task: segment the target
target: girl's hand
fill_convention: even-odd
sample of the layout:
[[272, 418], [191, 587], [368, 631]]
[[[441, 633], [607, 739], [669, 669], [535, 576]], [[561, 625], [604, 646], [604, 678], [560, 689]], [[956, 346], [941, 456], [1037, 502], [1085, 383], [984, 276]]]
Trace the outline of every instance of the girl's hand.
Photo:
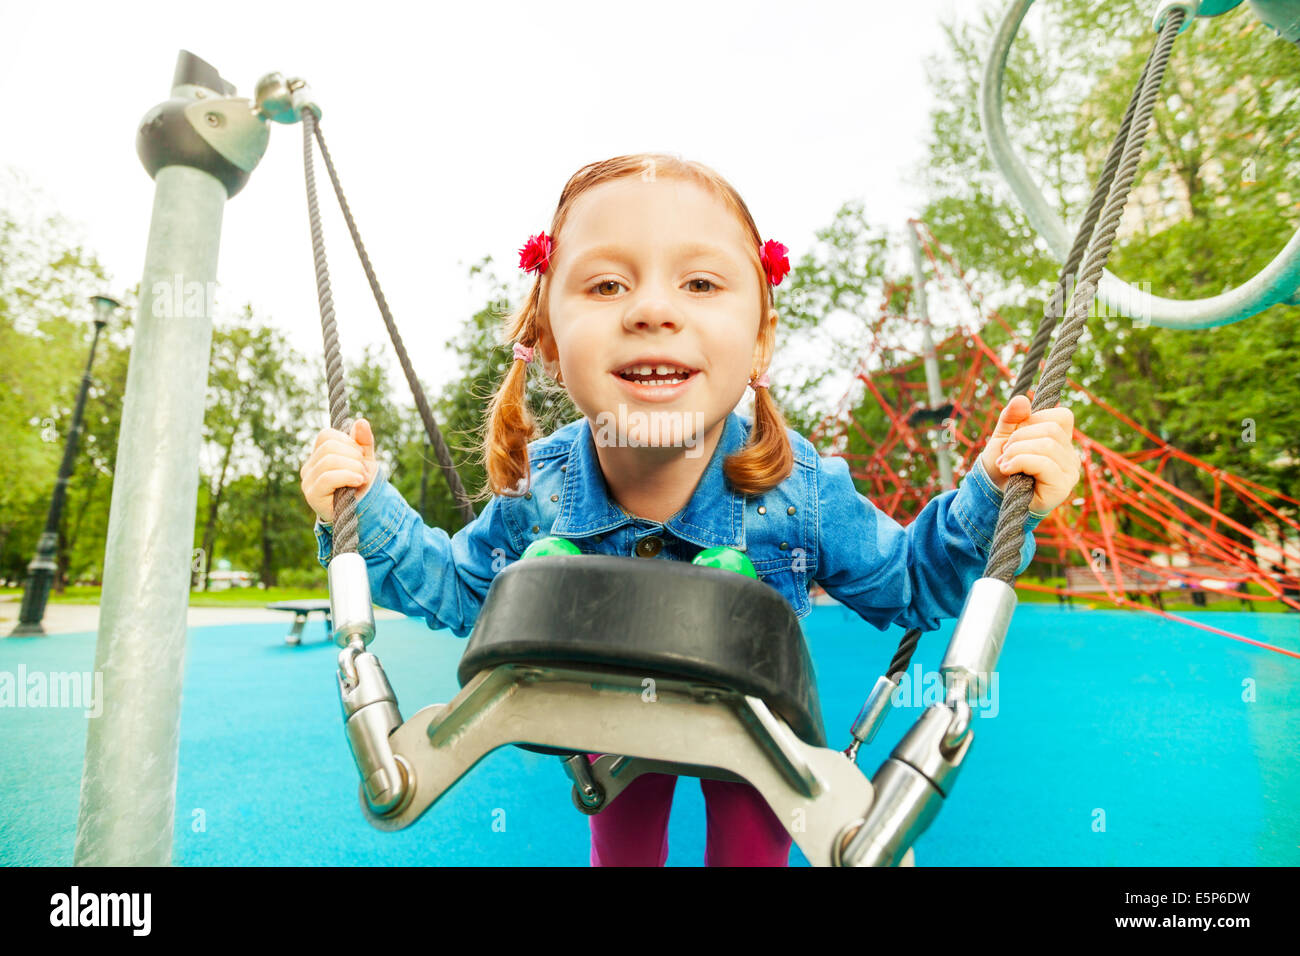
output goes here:
[[1012, 399], [1003, 410], [981, 456], [985, 469], [999, 490], [1004, 489], [1009, 475], [1021, 472], [1035, 477], [1035, 491], [1029, 509], [1040, 514], [1047, 514], [1069, 498], [1081, 474], [1079, 456], [1072, 443], [1074, 419], [1070, 409], [1059, 407], [1032, 413], [1029, 399], [1021, 394]]
[[349, 486], [356, 488], [356, 499], [360, 499], [370, 487], [378, 473], [378, 465], [374, 452], [374, 437], [368, 422], [363, 418], [353, 422], [351, 438], [334, 428], [321, 429], [316, 438], [312, 452], [300, 470], [302, 493], [311, 507], [323, 523], [333, 523], [333, 497], [336, 489]]

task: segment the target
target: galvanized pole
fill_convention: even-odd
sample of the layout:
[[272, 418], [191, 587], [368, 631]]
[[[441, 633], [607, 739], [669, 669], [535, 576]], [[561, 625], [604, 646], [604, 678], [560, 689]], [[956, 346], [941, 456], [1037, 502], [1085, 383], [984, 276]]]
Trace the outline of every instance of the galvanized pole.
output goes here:
[[[922, 332], [922, 346], [930, 409], [937, 409], [945, 403], [925, 291], [925, 281], [920, 243], [915, 229], [910, 221], [907, 226], [914, 268], [914, 312], [920, 317]], [[944, 489], [954, 488], [952, 465], [947, 445], [943, 437], [949, 426], [941, 423], [938, 436], [935, 441], [936, 458], [940, 474], [941, 484]]]
[[248, 100], [234, 98], [235, 89], [203, 60], [181, 50], [169, 100], [148, 111], [137, 133], [137, 152], [157, 185], [122, 414], [106, 546], [95, 669], [102, 677], [102, 715], [89, 723], [74, 855], [76, 865], [167, 865], [171, 863], [181, 692], [202, 430], [212, 330], [211, 310], [224, 205], [242, 187], [265, 150], [269, 129]]

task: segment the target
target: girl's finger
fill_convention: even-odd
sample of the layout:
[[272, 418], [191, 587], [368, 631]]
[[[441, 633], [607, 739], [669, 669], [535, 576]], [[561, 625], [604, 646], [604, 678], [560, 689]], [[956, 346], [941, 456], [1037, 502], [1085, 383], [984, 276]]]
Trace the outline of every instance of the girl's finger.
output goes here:
[[1005, 471], [1001, 464], [1003, 460], [1009, 460], [1013, 455], [1030, 454], [1047, 456], [1051, 454], [1052, 450], [1061, 446], [1055, 439], [1046, 437], [1021, 439], [1014, 435], [1003, 447], [999, 459], [999, 468]]
[[337, 438], [331, 438], [320, 444], [313, 452], [313, 456], [336, 453], [349, 455], [354, 458], [361, 458], [361, 449], [356, 442], [349, 438], [341, 437]]
[[320, 431], [315, 440], [313, 447], [318, 447], [325, 441], [332, 439], [336, 439], [345, 441], [350, 440], [342, 432], [332, 428], [325, 428]]
[[354, 487], [358, 486], [366, 481], [366, 476], [358, 470], [348, 469], [340, 469], [326, 472], [319, 476], [312, 485], [311, 496], [316, 497], [324, 497], [331, 494], [340, 487]]
[[1081, 474], [1081, 469], [1077, 451], [1071, 446], [1064, 446], [1057, 444], [1049, 453], [1050, 457], [1054, 460], [1061, 469], [1065, 480], [1069, 482], [1071, 488], [1078, 481]]
[[352, 469], [361, 470], [363, 462], [354, 455], [343, 453], [331, 453], [318, 458], [314, 464], [314, 470], [319, 471], [325, 471], [339, 469]]
[[1032, 413], [1028, 419], [1029, 423], [1049, 420], [1058, 422], [1064, 425], [1072, 426], [1074, 418], [1072, 411], [1068, 408], [1061, 406], [1057, 406], [1049, 409], [1043, 409]]
[[1021, 473], [1031, 475], [1041, 482], [1048, 484], [1064, 484], [1065, 474], [1054, 460], [1044, 455], [1027, 453], [1014, 456], [998, 467], [1006, 474]]
[[1050, 438], [1056, 442], [1069, 444], [1070, 436], [1059, 422], [1053, 421], [1046, 421], [1021, 426], [1007, 439], [1007, 443], [1015, 442], [1032, 438]]

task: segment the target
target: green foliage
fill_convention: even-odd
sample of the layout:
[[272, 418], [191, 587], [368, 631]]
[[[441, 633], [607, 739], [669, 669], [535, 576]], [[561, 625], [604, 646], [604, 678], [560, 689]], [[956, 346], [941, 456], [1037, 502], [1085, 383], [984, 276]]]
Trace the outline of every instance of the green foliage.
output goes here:
[[[1199, 22], [1180, 36], [1171, 58], [1135, 188], [1108, 268], [1157, 295], [1188, 299], [1215, 295], [1250, 278], [1281, 249], [1300, 221], [1300, 160], [1293, 144], [1300, 126], [1300, 49], [1271, 37], [1245, 5], [1230, 14]], [[1215, 330], [1173, 332], [1097, 311], [1074, 359], [1073, 376], [1102, 398], [1172, 444], [1245, 477], [1300, 497], [1297, 444], [1300, 439], [1300, 355], [1295, 348], [1298, 309], [1278, 305], [1259, 317]], [[1072, 224], [1080, 216], [1153, 40], [1147, 4], [1127, 0], [1099, 5], [1043, 1], [1040, 29], [1022, 31], [1009, 58], [1006, 83], [1006, 121], [1019, 151], [1059, 215]], [[948, 28], [951, 49], [931, 64], [932, 83], [941, 104], [933, 114], [928, 208], [922, 216], [983, 291], [1009, 293], [1011, 307], [1000, 310], [1028, 335], [1059, 267], [1033, 233], [987, 157], [976, 111], [981, 71], [1000, 9], [990, 4], [976, 20]], [[1077, 402], [1073, 407], [1081, 428], [1120, 451], [1151, 445], [1096, 407]], [[1167, 477], [1193, 494], [1212, 498], [1212, 481], [1188, 467], [1175, 463]], [[1224, 499], [1230, 514], [1249, 523], [1239, 504]], [[1244, 440], [1248, 419], [1255, 424], [1255, 441]]]
[[[106, 291], [103, 267], [71, 237], [72, 227], [64, 218], [48, 211], [48, 200], [10, 169], [0, 179], [0, 400], [0, 429], [7, 453], [0, 457], [0, 577], [21, 581], [44, 525], [94, 336], [92, 296]], [[77, 464], [69, 482], [61, 526], [61, 561], [70, 577], [96, 576], [102, 557], [121, 395], [126, 373], [133, 297], [129, 296], [99, 337], [82, 423]]]
[[[1300, 49], [1269, 37], [1246, 6], [1194, 26], [1177, 43], [1111, 270], [1159, 295], [1186, 298], [1214, 295], [1254, 274], [1283, 246], [1300, 220]], [[1300, 309], [1280, 306], [1250, 321], [1205, 332], [1172, 332], [1101, 314], [1093, 319], [1074, 362], [1074, 377], [1150, 431], [1218, 466], [1300, 498]], [[273, 325], [247, 304], [237, 315], [218, 317], [213, 334], [195, 538], [209, 565], [223, 558], [273, 584], [310, 588], [320, 580], [311, 513], [301, 495], [299, 470], [328, 415], [323, 361], [296, 353]], [[0, 576], [20, 579], [40, 534], [90, 343], [88, 296], [104, 291], [104, 271], [62, 220], [32, 207], [33, 190], [10, 179], [0, 206], [0, 399]], [[1129, 0], [1100, 4], [1040, 0], [1010, 54], [1005, 84], [1006, 116], [1015, 146], [1061, 218], [1073, 224], [1081, 214], [1152, 40], [1148, 3]], [[792, 427], [807, 435], [832, 413], [853, 372], [897, 369], [917, 352], [910, 328], [912, 278], [886, 230], [868, 220], [862, 199], [848, 199], [776, 291], [779, 328], [773, 392]], [[922, 217], [973, 284], [1023, 336], [1031, 333], [1059, 267], [991, 165], [977, 113], [984, 57], [1003, 4], [987, 2], [973, 16], [946, 26], [947, 47], [927, 64], [934, 100], [924, 183], [927, 200]], [[501, 325], [528, 290], [512, 269], [506, 282], [486, 257], [468, 270], [481, 307], [446, 344], [461, 360], [450, 381], [423, 383], [461, 479], [472, 496], [486, 483], [480, 454], [485, 408], [512, 361]], [[61, 556], [70, 578], [99, 580], [136, 301], [134, 291], [98, 345], [77, 464], [68, 491]], [[352, 414], [369, 419], [394, 486], [432, 525], [453, 533], [462, 523], [390, 348], [370, 348], [345, 365]], [[545, 434], [579, 417], [567, 394], [531, 367], [527, 396]], [[854, 459], [889, 431], [889, 420], [869, 395], [853, 411], [861, 430], [847, 433], [836, 450]], [[1082, 429], [1126, 452], [1150, 444], [1088, 403], [1073, 404]], [[1166, 477], [1205, 498], [1213, 494], [1203, 475], [1175, 462]], [[953, 346], [938, 351], [942, 375], [956, 378], [969, 358]], [[991, 325], [982, 334], [991, 347], [1004, 350], [1007, 335]], [[904, 406], [898, 383], [884, 376], [880, 386]], [[942, 334], [954, 321], [932, 309]]]
[[870, 342], [866, 323], [881, 303], [880, 287], [885, 274], [888, 239], [882, 229], [868, 221], [862, 200], [850, 200], [838, 210], [831, 224], [817, 232], [815, 245], [792, 265], [791, 272], [776, 290], [774, 305], [779, 314], [773, 395], [791, 427], [803, 434], [812, 433], [838, 395], [833, 393], [861, 363]]

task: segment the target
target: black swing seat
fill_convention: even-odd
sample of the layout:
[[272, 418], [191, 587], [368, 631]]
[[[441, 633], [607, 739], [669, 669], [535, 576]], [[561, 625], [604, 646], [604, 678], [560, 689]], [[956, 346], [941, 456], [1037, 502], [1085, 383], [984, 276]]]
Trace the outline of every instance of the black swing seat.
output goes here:
[[[503, 664], [576, 665], [598, 671], [610, 669], [651, 677], [674, 678], [711, 684], [759, 698], [808, 745], [827, 746], [813, 667], [797, 618], [783, 597], [767, 584], [730, 571], [673, 561], [599, 555], [563, 555], [517, 561], [495, 576], [457, 670], [462, 688], [480, 672]], [[554, 755], [575, 752], [522, 744], [523, 748]]]

